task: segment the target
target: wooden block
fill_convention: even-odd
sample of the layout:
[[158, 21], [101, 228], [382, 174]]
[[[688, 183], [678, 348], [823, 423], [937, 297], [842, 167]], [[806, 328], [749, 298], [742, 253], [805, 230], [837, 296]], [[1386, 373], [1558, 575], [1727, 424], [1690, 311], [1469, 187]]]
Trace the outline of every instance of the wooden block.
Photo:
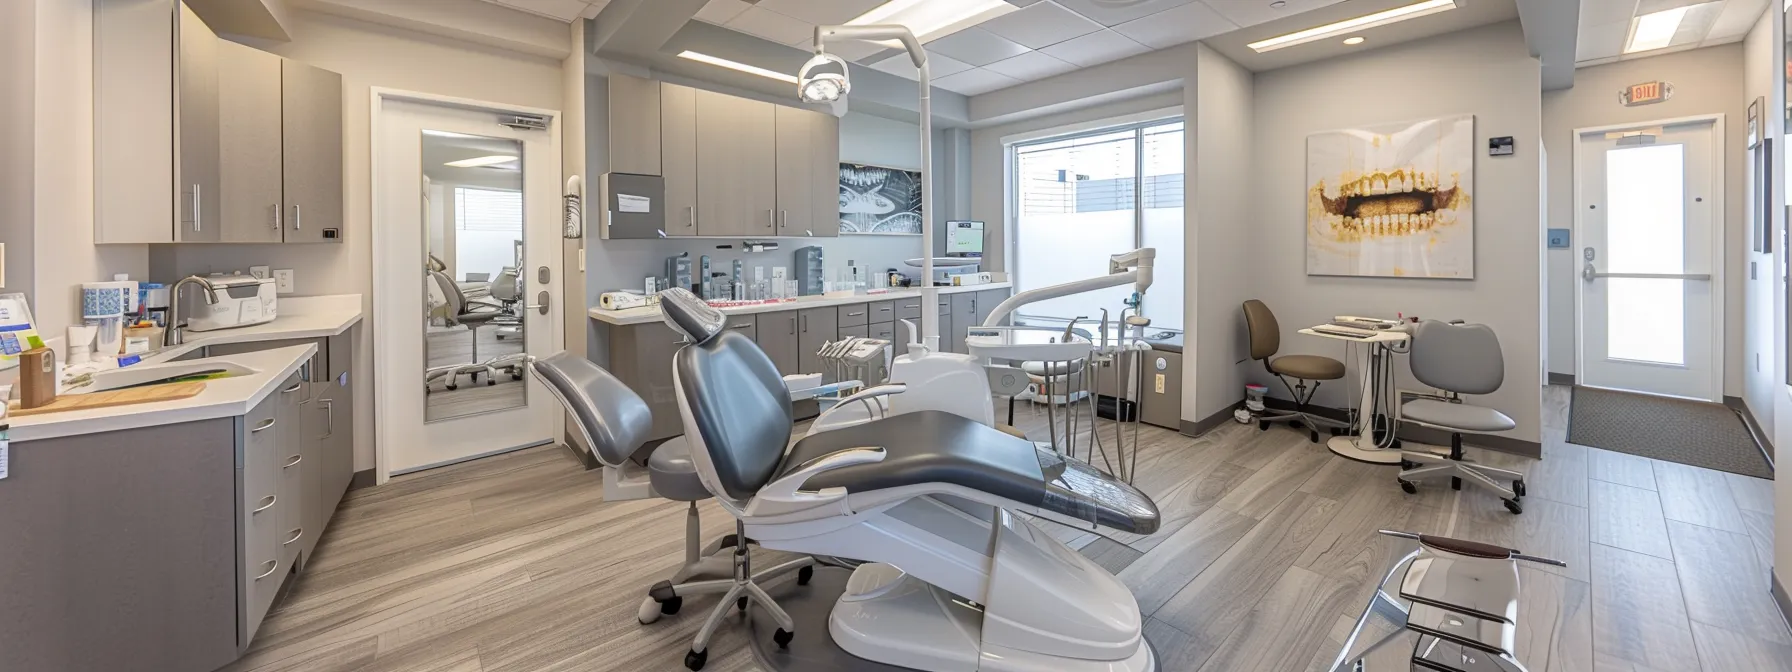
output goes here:
[[1668, 539], [1666, 524], [1656, 492], [1602, 481], [1592, 481], [1590, 487], [1591, 542], [1672, 560], [1673, 556]]
[[89, 410], [127, 405], [180, 400], [196, 396], [205, 390], [206, 382], [185, 382], [133, 388], [58, 397], [46, 405], [36, 408], [13, 408], [8, 410], [8, 415], [21, 417], [66, 411]]

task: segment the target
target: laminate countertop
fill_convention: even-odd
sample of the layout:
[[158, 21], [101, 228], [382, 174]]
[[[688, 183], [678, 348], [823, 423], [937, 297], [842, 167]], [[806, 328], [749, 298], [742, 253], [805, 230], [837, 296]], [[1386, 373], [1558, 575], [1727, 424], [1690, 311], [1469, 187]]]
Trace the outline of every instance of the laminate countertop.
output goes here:
[[[808, 296], [785, 302], [718, 308], [725, 315], [753, 314], [861, 304], [884, 301], [919, 298], [921, 291], [918, 287], [842, 297]], [[662, 313], [656, 305], [616, 311], [593, 307], [587, 312], [591, 318], [608, 324], [622, 326], [658, 322], [662, 320]], [[941, 296], [964, 293], [1011, 288], [1012, 282], [996, 282], [987, 284], [936, 288]]]
[[[255, 370], [256, 373], [206, 381], [205, 391], [187, 399], [5, 418], [1, 422], [10, 423], [9, 440], [17, 442], [157, 426], [244, 415], [272, 393], [317, 352], [316, 344], [307, 344], [207, 358], [230, 362]], [[280, 300], [280, 317], [268, 323], [239, 329], [189, 333], [186, 343], [153, 353], [131, 369], [165, 364], [208, 345], [318, 338], [341, 334], [361, 320], [361, 295], [343, 295]]]

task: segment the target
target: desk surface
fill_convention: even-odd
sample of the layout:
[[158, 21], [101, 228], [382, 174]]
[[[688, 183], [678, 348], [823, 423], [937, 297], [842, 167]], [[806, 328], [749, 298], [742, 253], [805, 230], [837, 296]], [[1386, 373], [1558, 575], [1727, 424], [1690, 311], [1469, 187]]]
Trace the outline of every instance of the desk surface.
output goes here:
[[1360, 338], [1324, 333], [1317, 331], [1313, 328], [1299, 329], [1300, 334], [1349, 342], [1372, 343], [1395, 343], [1408, 341], [1411, 337], [1408, 332], [1395, 330], [1379, 331], [1371, 335]]

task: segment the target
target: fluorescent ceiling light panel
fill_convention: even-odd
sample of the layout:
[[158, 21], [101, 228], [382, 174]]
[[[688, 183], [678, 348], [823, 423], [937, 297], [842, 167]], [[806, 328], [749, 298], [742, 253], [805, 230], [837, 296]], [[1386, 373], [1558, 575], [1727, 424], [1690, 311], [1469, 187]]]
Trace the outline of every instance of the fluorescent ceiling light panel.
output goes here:
[[796, 76], [697, 52], [687, 50], [678, 54], [679, 57], [768, 78], [788, 83], [794, 85], [799, 82]]
[[1664, 48], [1670, 46], [1691, 6], [1683, 6], [1638, 16], [1634, 21], [1630, 38], [1623, 52], [1627, 54]]
[[467, 168], [489, 166], [507, 163], [515, 161], [519, 158], [513, 155], [491, 155], [448, 162], [444, 165], [452, 167]]
[[1345, 20], [1252, 43], [1247, 46], [1260, 53], [1325, 39], [1341, 34], [1380, 26], [1451, 10], [1457, 8], [1457, 0], [1426, 0], [1418, 3], [1395, 8], [1373, 14]]
[[940, 38], [1018, 9], [1004, 0], [891, 0], [847, 22], [848, 25], [898, 24], [907, 27], [920, 41], [925, 42]]

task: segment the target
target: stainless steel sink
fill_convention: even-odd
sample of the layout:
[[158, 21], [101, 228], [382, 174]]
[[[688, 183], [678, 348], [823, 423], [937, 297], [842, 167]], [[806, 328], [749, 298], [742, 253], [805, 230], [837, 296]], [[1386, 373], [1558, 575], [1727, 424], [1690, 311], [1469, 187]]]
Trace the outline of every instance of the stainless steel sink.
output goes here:
[[200, 346], [200, 347], [169, 360], [169, 362], [181, 362], [210, 357], [211, 355], [210, 346]]

